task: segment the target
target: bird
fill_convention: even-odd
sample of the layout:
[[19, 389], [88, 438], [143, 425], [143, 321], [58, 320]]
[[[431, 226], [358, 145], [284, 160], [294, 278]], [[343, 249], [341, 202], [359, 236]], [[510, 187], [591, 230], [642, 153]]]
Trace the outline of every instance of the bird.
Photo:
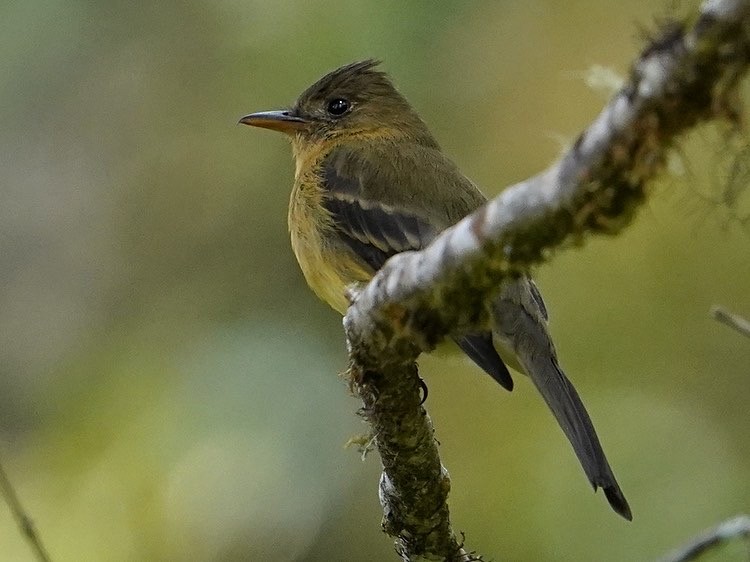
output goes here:
[[[485, 204], [488, 200], [443, 151], [423, 120], [400, 92], [377, 60], [371, 59], [350, 63], [326, 74], [302, 92], [292, 106], [280, 110], [256, 112], [243, 116], [238, 123], [285, 133], [291, 141], [296, 173], [290, 197], [288, 220], [292, 248], [307, 284], [318, 297], [344, 316], [349, 304], [346, 294], [347, 286], [367, 283], [389, 258], [400, 252], [419, 250], [427, 246], [438, 234]], [[513, 390], [513, 380], [507, 365], [531, 379], [567, 437], [594, 490], [601, 487], [612, 509], [627, 520], [632, 520], [632, 512], [608, 462], [590, 418], [578, 394], [560, 366], [548, 328], [548, 312], [538, 287], [528, 274], [506, 283], [489, 306], [493, 320], [492, 329], [455, 337], [454, 341], [469, 358], [507, 390]]]

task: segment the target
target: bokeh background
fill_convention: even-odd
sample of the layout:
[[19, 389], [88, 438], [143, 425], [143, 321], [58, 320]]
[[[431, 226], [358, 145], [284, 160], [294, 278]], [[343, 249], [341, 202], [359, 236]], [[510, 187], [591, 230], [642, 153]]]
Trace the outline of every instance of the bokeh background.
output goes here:
[[[447, 152], [491, 195], [547, 166], [595, 115], [608, 97], [606, 72], [588, 72], [596, 64], [623, 75], [658, 17], [689, 14], [691, 2], [615, 1], [449, 2], [254, 0], [162, 2], [11, 0], [0, 4], [0, 459], [56, 561], [396, 560], [391, 541], [379, 531], [378, 460], [343, 447], [350, 437], [366, 432], [340, 373], [346, 362], [340, 319], [306, 289], [289, 247], [285, 213], [294, 171], [288, 145], [281, 135], [235, 125], [242, 114], [289, 104], [304, 87], [332, 68], [357, 59], [377, 57], [422, 114]], [[495, 560], [648, 560], [722, 519], [750, 508], [750, 342], [709, 318], [712, 303], [750, 316], [750, 233], [734, 217], [750, 211], [742, 186], [725, 189], [744, 141], [729, 138], [726, 130], [704, 127], [683, 144], [633, 226], [617, 238], [592, 240], [583, 247], [559, 254], [535, 273], [552, 313], [552, 328], [564, 364], [587, 404], [636, 518], [630, 525], [611, 513], [601, 493], [594, 496], [570, 448], [526, 379], [510, 395], [460, 357], [424, 357], [421, 367], [430, 388], [428, 404], [453, 482], [450, 500], [454, 523], [470, 547]], [[0, 504], [0, 560], [33, 560], [4, 503]], [[710, 559], [743, 559], [741, 544]]]

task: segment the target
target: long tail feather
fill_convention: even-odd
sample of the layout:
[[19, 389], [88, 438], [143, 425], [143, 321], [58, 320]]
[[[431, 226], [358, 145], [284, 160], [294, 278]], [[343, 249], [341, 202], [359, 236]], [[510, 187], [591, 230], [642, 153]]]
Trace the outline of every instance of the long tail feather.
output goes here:
[[625, 519], [632, 520], [631, 510], [618, 484], [600, 443], [592, 422], [577, 392], [558, 364], [554, 347], [546, 327], [546, 315], [539, 305], [533, 292], [529, 290], [530, 280], [521, 279], [504, 290], [494, 305], [494, 312], [496, 335], [504, 346], [512, 350], [544, 399], [572, 446], [589, 480], [595, 489], [601, 486], [611, 507]]
[[577, 392], [560, 368], [555, 357], [534, 361], [530, 376], [572, 445], [577, 456], [589, 480], [595, 489], [601, 486], [611, 507], [626, 520], [633, 520], [630, 508], [607, 460], [591, 420]]

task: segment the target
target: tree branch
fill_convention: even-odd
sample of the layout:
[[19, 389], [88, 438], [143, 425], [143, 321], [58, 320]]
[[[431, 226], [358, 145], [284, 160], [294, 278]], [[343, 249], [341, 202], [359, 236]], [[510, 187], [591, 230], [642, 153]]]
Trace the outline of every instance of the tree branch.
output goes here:
[[737, 0], [712, 0], [705, 2], [692, 25], [672, 24], [662, 29], [633, 65], [628, 81], [558, 163], [537, 176], [508, 188], [498, 197], [444, 233], [424, 250], [395, 255], [363, 290], [350, 290], [351, 305], [343, 322], [348, 340], [352, 385], [364, 403], [363, 415], [371, 426], [384, 468], [380, 484], [380, 498], [384, 511], [383, 530], [396, 539], [396, 548], [404, 560], [470, 560], [452, 532], [446, 500], [450, 484], [448, 474], [441, 464], [430, 420], [419, 401], [419, 381], [415, 361], [420, 352], [430, 350], [447, 335], [487, 328], [490, 320], [485, 305], [505, 282], [548, 258], [550, 250], [581, 243], [588, 233], [615, 234], [628, 225], [646, 197], [647, 187], [664, 168], [667, 152], [688, 129], [711, 119], [738, 120], [737, 82], [747, 69], [750, 46], [750, 2]]
[[746, 515], [738, 515], [721, 523], [716, 527], [705, 532], [693, 539], [687, 544], [675, 550], [658, 562], [686, 562], [697, 559], [701, 555], [711, 549], [726, 543], [737, 538], [745, 538], [750, 537], [750, 517]]
[[744, 336], [750, 337], [750, 321], [736, 314], [731, 313], [722, 307], [716, 305], [711, 308], [711, 315], [718, 321], [732, 328]]
[[18, 496], [9, 479], [1, 463], [0, 464], [0, 494], [6, 501], [15, 519], [22, 534], [25, 538], [34, 552], [39, 562], [50, 562], [49, 556], [36, 530], [33, 522], [31, 518], [23, 507]]

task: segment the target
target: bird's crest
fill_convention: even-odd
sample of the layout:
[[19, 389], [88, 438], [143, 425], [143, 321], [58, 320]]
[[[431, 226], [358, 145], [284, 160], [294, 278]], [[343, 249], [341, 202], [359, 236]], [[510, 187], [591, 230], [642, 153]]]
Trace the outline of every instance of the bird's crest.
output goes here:
[[344, 92], [356, 97], [364, 95], [375, 95], [382, 94], [393, 95], [395, 89], [386, 73], [376, 68], [381, 62], [373, 58], [348, 64], [336, 69], [325, 75], [305, 90], [299, 97], [298, 105], [310, 100], [326, 97], [335, 92]]

